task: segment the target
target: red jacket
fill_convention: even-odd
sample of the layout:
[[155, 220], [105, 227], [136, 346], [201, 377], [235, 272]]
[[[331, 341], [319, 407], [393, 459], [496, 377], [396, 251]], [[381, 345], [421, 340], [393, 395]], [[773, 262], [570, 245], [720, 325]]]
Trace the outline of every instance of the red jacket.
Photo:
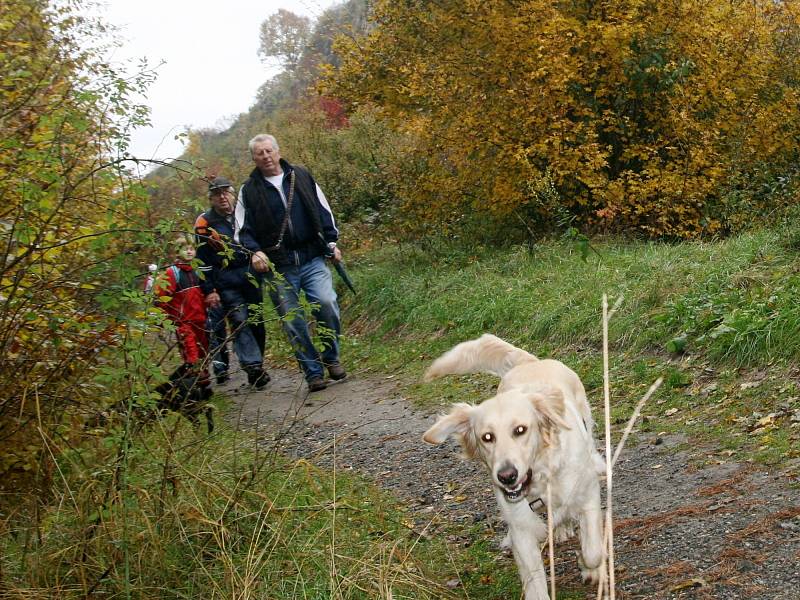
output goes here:
[[[199, 285], [199, 278], [190, 265], [182, 262], [166, 268], [166, 276], [159, 277], [155, 287], [156, 304], [175, 322], [191, 322], [206, 323], [206, 310], [204, 296]], [[168, 295], [169, 300], [160, 300]]]

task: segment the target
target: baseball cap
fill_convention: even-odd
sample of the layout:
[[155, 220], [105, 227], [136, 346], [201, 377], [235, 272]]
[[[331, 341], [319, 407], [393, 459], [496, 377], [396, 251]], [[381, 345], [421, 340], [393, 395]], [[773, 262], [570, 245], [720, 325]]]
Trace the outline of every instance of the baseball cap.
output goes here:
[[219, 176], [211, 180], [208, 187], [209, 192], [219, 189], [234, 187], [231, 181], [224, 177]]

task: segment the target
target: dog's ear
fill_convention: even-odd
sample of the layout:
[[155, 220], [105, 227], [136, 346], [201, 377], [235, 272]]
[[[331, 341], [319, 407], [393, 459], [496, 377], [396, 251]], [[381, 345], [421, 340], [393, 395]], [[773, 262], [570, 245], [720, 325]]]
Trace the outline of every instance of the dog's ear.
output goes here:
[[465, 435], [467, 434], [470, 426], [470, 416], [474, 407], [465, 403], [458, 403], [453, 405], [451, 412], [449, 414], [440, 416], [435, 424], [428, 429], [423, 436], [423, 440], [430, 444], [436, 445], [444, 443], [451, 436], [457, 436], [462, 443]]
[[558, 388], [546, 385], [541, 385], [529, 391], [529, 399], [533, 405], [539, 417], [539, 427], [543, 442], [547, 445], [551, 445], [557, 438], [558, 429], [569, 429], [569, 425], [565, 420], [565, 402], [563, 394]]

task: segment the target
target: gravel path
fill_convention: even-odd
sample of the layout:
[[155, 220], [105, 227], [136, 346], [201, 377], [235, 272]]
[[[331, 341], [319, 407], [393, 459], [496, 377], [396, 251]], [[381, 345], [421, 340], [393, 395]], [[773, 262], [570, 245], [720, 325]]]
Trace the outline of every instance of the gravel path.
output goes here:
[[[691, 466], [685, 438], [650, 436], [635, 447], [627, 447], [616, 466], [614, 484], [615, 540], [618, 598], [800, 599], [800, 490], [784, 474], [730, 462], [700, 469]], [[485, 474], [474, 464], [460, 459], [456, 443], [430, 448], [420, 438], [436, 416], [415, 410], [399, 393], [393, 377], [350, 377], [310, 396], [297, 373], [285, 370], [270, 370], [273, 380], [263, 392], [248, 391], [237, 376], [221, 390], [235, 403], [228, 417], [244, 428], [258, 430], [265, 443], [275, 444], [289, 456], [308, 458], [323, 467], [332, 467], [334, 455], [337, 469], [354, 469], [396, 495], [408, 506], [419, 531], [427, 535], [446, 534], [452, 543], [470, 544], [477, 528], [500, 540], [505, 533]], [[580, 583], [574, 559], [574, 540], [556, 548], [558, 585], [587, 590], [587, 597], [594, 597], [594, 591]], [[701, 448], [692, 447], [692, 456], [703, 456]]]

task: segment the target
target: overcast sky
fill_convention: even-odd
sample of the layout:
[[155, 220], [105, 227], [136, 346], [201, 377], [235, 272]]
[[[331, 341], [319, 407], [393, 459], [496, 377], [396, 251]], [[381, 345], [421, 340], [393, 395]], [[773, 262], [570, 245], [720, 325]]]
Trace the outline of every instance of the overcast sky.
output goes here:
[[112, 60], [147, 57], [152, 66], [164, 61], [145, 101], [151, 108], [152, 127], [139, 130], [134, 134], [131, 153], [140, 158], [170, 158], [180, 156], [183, 146], [173, 137], [187, 128], [218, 127], [250, 107], [261, 84], [276, 73], [261, 62], [257, 54], [260, 23], [281, 8], [316, 19], [325, 9], [342, 0], [99, 0], [99, 6], [91, 10], [93, 15], [120, 28], [123, 47], [114, 53]]

